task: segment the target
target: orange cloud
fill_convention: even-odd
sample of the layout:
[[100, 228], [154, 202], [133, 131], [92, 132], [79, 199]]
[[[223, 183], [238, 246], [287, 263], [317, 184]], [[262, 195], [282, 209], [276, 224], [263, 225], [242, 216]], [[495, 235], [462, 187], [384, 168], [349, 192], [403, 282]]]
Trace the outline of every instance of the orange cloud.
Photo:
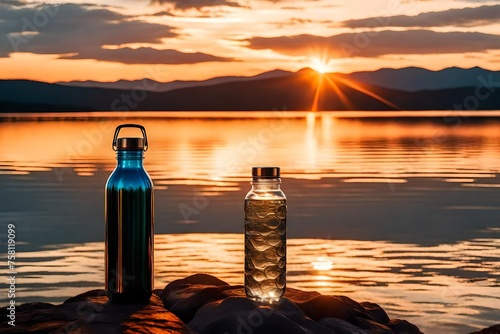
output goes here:
[[106, 49], [98, 48], [100, 49], [86, 50], [75, 55], [67, 56], [61, 56], [60, 59], [97, 59], [103, 61], [118, 62], [128, 64], [192, 64], [206, 62], [218, 62], [233, 61], [234, 59], [215, 56], [200, 52], [194, 53], [185, 53], [170, 49], [165, 50], [161, 50], [150, 48], [143, 48], [133, 49], [129, 48], [111, 49]]
[[498, 23], [500, 16], [500, 5], [493, 5], [491, 6], [483, 6], [471, 8], [465, 8], [451, 9], [443, 11], [427, 12], [412, 16], [402, 15], [383, 17], [375, 17], [360, 19], [348, 20], [341, 23], [341, 26], [352, 28], [390, 27], [431, 27], [454, 26], [470, 27]]
[[174, 6], [174, 8], [182, 10], [190, 9], [195, 8], [195, 9], [200, 8], [206, 7], [223, 6], [240, 7], [240, 4], [238, 2], [223, 0], [152, 0], [153, 3], [164, 4], [170, 4]]
[[[48, 54], [59, 55], [63, 59], [90, 59], [131, 64], [190, 64], [202, 62], [231, 61], [232, 59], [221, 57], [199, 52], [186, 53], [175, 50], [165, 50], [149, 47], [134, 49], [120, 46], [132, 43], [155, 44], [163, 47], [163, 39], [179, 36], [172, 27], [166, 25], [146, 22], [117, 12], [110, 7], [102, 7], [87, 4], [37, 5], [18, 6], [16, 2], [3, 0], [0, 4], [0, 57], [6, 57], [15, 52], [27, 52], [37, 54]], [[115, 49], [108, 49], [103, 46], [119, 46]]]
[[304, 35], [272, 37], [254, 37], [245, 40], [248, 48], [259, 50], [269, 49], [279, 53], [295, 56], [301, 56], [308, 55], [312, 49], [326, 51], [330, 57], [344, 58], [355, 57], [375, 57], [393, 54], [440, 54], [451, 53], [484, 52], [488, 50], [500, 50], [500, 35], [472, 32], [437, 32], [429, 30], [392, 31], [388, 30], [377, 32], [371, 31], [356, 33], [346, 33], [327, 37], [304, 34]]

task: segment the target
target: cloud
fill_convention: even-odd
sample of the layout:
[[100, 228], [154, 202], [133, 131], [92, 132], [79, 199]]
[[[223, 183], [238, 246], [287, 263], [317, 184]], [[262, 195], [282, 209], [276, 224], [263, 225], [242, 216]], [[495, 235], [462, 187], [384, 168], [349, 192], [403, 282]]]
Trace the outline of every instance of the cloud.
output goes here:
[[293, 17], [288, 21], [292, 24], [306, 24], [314, 22], [310, 19], [306, 19]]
[[234, 61], [234, 59], [228, 58], [224, 58], [198, 52], [196, 53], [185, 53], [170, 49], [166, 50], [160, 50], [152, 48], [140, 48], [138, 49], [124, 48], [118, 49], [103, 49], [87, 50], [76, 55], [61, 56], [60, 59], [97, 59], [105, 61], [125, 63], [126, 64], [192, 64], [206, 62], [223, 62]]
[[466, 2], [477, 3], [494, 2], [499, 2], [499, 0], [456, 0], [454, 1], [461, 2]]
[[[71, 4], [53, 5], [37, 4], [30, 6], [17, 7], [10, 4], [6, 6], [5, 1], [0, 4], [0, 57], [8, 57], [11, 52], [27, 52], [39, 54], [55, 54], [67, 59], [92, 59], [137, 64], [142, 63], [191, 64], [196, 62], [217, 61], [227, 61], [227, 59], [200, 53], [184, 53], [173, 50], [159, 50], [152, 48], [133, 49], [129, 48], [107, 49], [102, 46], [120, 46], [124, 44], [133, 43], [162, 44], [162, 39], [178, 36], [172, 27], [165, 25], [146, 22], [114, 11], [109, 6], [105, 8], [87, 4]], [[186, 61], [181, 61], [184, 56]]]
[[[142, 21], [136, 20], [108, 9], [94, 8], [86, 5], [68, 4], [61, 5], [39, 5], [29, 8], [24, 7], [20, 9], [10, 8], [0, 11], [0, 32], [12, 34], [1, 37], [13, 43], [0, 43], [2, 51], [15, 51], [16, 47], [19, 51], [50, 54], [75, 53], [88, 48], [100, 47], [104, 45], [118, 45], [128, 43], [160, 43], [162, 38], [178, 36], [171, 27], [158, 24], [153, 24]], [[19, 35], [23, 32], [31, 32], [32, 34]]]
[[[234, 7], [244, 7], [236, 1], [226, 0], [151, 0], [152, 3], [159, 4], [168, 4], [173, 5], [175, 9], [183, 10], [192, 9], [197, 9], [207, 7], [227, 6]], [[275, 3], [285, 2], [288, 0], [261, 0], [263, 1]], [[308, 0], [311, 2], [320, 0]]]
[[156, 17], [166, 16], [175, 17], [175, 15], [167, 11], [161, 11], [148, 15], [151, 16], [158, 16]]
[[237, 2], [225, 0], [152, 0], [152, 3], [163, 4], [169, 4], [173, 5], [175, 9], [185, 10], [194, 8], [196, 9], [205, 7], [226, 6], [236, 7], [240, 7], [240, 4]]
[[23, 2], [15, 0], [0, 0], [0, 5], [18, 6], [23, 6], [24, 4]]
[[351, 57], [375, 57], [392, 54], [442, 54], [451, 53], [484, 52], [488, 50], [500, 50], [500, 35], [496, 35], [474, 32], [436, 32], [428, 30], [409, 30], [407, 31], [389, 31], [340, 34], [328, 37], [309, 35], [304, 35], [273, 37], [254, 37], [245, 40], [248, 48], [259, 50], [264, 49], [269, 49], [279, 53], [295, 56], [309, 56], [313, 50], [321, 50], [328, 53], [330, 57], [346, 58]]
[[490, 6], [483, 6], [472, 8], [451, 9], [443, 11], [422, 13], [414, 16], [401, 15], [385, 17], [376, 17], [352, 20], [348, 20], [341, 23], [342, 26], [353, 28], [392, 27], [426, 27], [449, 26], [453, 26], [470, 27], [490, 24], [499, 22], [500, 14], [500, 5], [494, 5]]

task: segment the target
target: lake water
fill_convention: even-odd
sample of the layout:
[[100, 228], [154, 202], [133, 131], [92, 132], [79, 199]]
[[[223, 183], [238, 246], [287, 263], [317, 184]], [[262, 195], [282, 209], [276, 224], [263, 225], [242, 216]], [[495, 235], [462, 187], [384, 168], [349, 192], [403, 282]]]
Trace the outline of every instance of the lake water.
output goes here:
[[[500, 322], [500, 112], [482, 112], [490, 118], [473, 118], [468, 114], [456, 112], [404, 113], [405, 119], [394, 113], [317, 113], [276, 112], [265, 113], [191, 113], [139, 113], [118, 117], [114, 113], [53, 114], [21, 115], [0, 115], [0, 225], [5, 263], [7, 223], [16, 225], [17, 274], [16, 299], [19, 303], [37, 301], [60, 302], [77, 293], [103, 287], [104, 185], [115, 164], [111, 143], [115, 127], [120, 123], [137, 122], [146, 126], [150, 143], [144, 164], [155, 184], [155, 288], [162, 288], [172, 280], [200, 272], [212, 274], [230, 283], [243, 284], [243, 199], [249, 188], [250, 168], [255, 165], [276, 165], [282, 168], [282, 187], [288, 198], [288, 286], [325, 293], [346, 295], [358, 301], [371, 301], [380, 304], [392, 318], [404, 318], [416, 324], [426, 333], [464, 333]], [[8, 302], [5, 290], [0, 296], [1, 304]], [[1, 266], [0, 275], [7, 277], [6, 266]]]

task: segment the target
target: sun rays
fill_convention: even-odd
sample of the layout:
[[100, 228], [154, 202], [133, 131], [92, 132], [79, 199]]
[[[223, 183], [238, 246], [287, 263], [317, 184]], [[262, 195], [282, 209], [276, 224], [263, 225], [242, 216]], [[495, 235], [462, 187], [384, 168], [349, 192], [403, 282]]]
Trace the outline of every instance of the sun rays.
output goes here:
[[348, 90], [354, 90], [370, 97], [384, 104], [391, 110], [399, 110], [400, 108], [394, 103], [376, 93], [365, 85], [355, 81], [344, 78], [340, 75], [320, 71], [320, 69], [325, 70], [324, 61], [320, 67], [316, 68], [308, 74], [310, 81], [315, 84], [315, 90], [313, 99], [310, 110], [313, 111], [317, 111], [321, 109], [321, 99], [333, 93], [343, 106], [343, 110], [355, 110], [356, 108], [354, 103], [349, 98], [345, 91]]
[[323, 89], [323, 75], [318, 75], [317, 83], [313, 101], [311, 108], [311, 111], [317, 111], [318, 109], [318, 107], [320, 95]]
[[358, 83], [352, 80], [345, 79], [340, 77], [336, 77], [337, 80], [346, 85], [377, 100], [396, 110], [400, 109], [398, 106], [384, 98], [372, 91], [366, 88], [360, 83]]
[[330, 61], [326, 60], [324, 59], [326, 58], [314, 57], [316, 58], [312, 58], [310, 66], [312, 69], [321, 74], [324, 74], [330, 71], [330, 69], [329, 65]]

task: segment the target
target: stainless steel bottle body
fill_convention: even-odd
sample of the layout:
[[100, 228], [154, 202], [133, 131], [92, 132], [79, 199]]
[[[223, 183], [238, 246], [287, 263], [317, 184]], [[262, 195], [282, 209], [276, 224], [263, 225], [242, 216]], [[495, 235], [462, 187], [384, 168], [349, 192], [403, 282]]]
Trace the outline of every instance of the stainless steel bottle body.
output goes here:
[[105, 289], [110, 300], [114, 302], [140, 302], [149, 300], [153, 291], [154, 249], [154, 195], [153, 184], [143, 165], [144, 149], [133, 148], [122, 149], [118, 146], [117, 155], [117, 166], [108, 179], [105, 189], [106, 250], [105, 251]]

